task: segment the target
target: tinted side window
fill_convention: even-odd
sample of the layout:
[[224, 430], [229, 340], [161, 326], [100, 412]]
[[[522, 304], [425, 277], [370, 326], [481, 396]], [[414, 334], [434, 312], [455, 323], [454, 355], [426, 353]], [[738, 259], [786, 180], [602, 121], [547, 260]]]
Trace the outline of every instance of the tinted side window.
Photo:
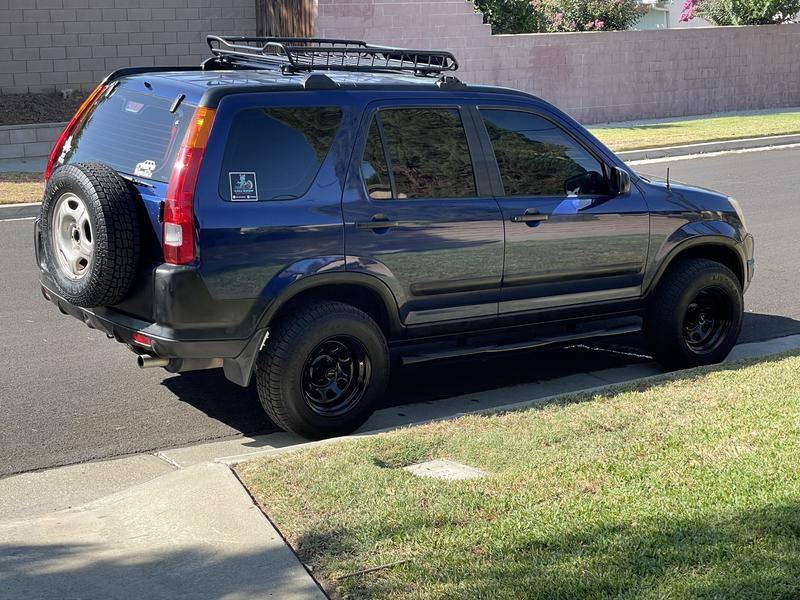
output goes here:
[[476, 195], [475, 179], [463, 124], [458, 110], [446, 108], [410, 108], [381, 110], [379, 114], [382, 124], [398, 198], [449, 198], [472, 197]]
[[[236, 115], [231, 127], [226, 147], [219, 184], [219, 193], [224, 199], [278, 200], [299, 198], [307, 192], [328, 152], [342, 119], [342, 111], [336, 107], [274, 107], [243, 110]], [[235, 190], [238, 181], [242, 181], [253, 192], [249, 195]]]
[[376, 117], [373, 118], [366, 142], [361, 169], [369, 197], [373, 199], [387, 199], [392, 197], [392, 192], [385, 152]]
[[602, 164], [572, 138], [549, 120], [530, 113], [507, 110], [480, 110], [482, 114], [495, 154], [506, 196], [556, 196], [605, 194], [608, 190]]

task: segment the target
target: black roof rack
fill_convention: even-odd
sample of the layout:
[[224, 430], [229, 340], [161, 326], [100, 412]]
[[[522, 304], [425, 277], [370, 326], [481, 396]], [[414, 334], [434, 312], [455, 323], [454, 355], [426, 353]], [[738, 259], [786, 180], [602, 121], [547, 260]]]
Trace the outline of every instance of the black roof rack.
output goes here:
[[339, 39], [313, 38], [286, 38], [208, 35], [206, 39], [214, 60], [223, 63], [262, 67], [266, 65], [277, 66], [285, 73], [295, 73], [305, 71], [328, 70], [368, 72], [409, 72], [419, 75], [432, 75], [457, 70], [458, 64], [452, 53], [438, 50], [414, 50], [369, 45], [363, 41]]

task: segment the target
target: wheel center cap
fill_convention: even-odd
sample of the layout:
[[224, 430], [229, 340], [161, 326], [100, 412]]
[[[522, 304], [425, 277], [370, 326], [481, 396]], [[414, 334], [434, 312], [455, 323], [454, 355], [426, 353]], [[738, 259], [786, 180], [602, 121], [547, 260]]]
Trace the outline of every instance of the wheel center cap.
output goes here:
[[336, 375], [336, 373], [335, 369], [331, 368], [326, 371], [326, 378], [330, 380], [334, 379]]
[[73, 242], [78, 243], [80, 242], [80, 233], [76, 226], [73, 225], [71, 228], [70, 236], [73, 241]]

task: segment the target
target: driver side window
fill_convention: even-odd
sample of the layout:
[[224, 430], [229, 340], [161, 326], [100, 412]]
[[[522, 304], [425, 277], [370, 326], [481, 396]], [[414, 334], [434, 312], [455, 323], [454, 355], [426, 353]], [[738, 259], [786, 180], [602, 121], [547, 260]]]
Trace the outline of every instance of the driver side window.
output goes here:
[[486, 109], [480, 111], [493, 147], [506, 197], [519, 196], [543, 196], [552, 197], [605, 195], [609, 188], [602, 164], [570, 136], [551, 121], [531, 113], [513, 110]]

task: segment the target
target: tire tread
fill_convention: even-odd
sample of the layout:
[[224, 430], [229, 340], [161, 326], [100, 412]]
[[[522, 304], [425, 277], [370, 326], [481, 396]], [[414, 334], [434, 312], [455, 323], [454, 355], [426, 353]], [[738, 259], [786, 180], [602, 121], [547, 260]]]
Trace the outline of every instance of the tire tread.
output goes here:
[[648, 347], [656, 360], [668, 367], [687, 367], [679, 342], [669, 329], [669, 318], [679, 304], [686, 289], [697, 279], [710, 272], [722, 273], [734, 281], [739, 282], [735, 275], [727, 266], [709, 259], [694, 258], [680, 260], [673, 264], [664, 275], [647, 307], [644, 331]]
[[[302, 304], [277, 322], [260, 354], [256, 363], [256, 379], [259, 399], [268, 416], [281, 428], [287, 431], [295, 431], [296, 427], [286, 408], [286, 404], [281, 391], [281, 379], [286, 365], [294, 350], [293, 340], [306, 330], [315, 326], [323, 319], [333, 316], [347, 316], [360, 320], [379, 331], [377, 324], [370, 316], [352, 305], [335, 301], [319, 301]], [[382, 335], [384, 350], [389, 354], [385, 340]]]
[[[91, 190], [83, 199], [92, 212], [93, 217], [95, 252], [89, 281], [78, 290], [61, 289], [67, 300], [77, 305], [89, 308], [97, 306], [113, 305], [122, 301], [130, 289], [138, 269], [141, 240], [140, 224], [135, 201], [125, 181], [110, 167], [101, 163], [89, 162], [62, 166], [55, 171], [47, 187], [42, 208], [43, 220], [43, 233], [49, 237], [50, 221], [49, 208], [66, 184], [74, 183], [84, 190]], [[59, 268], [55, 260], [50, 260], [49, 269], [54, 270]]]

